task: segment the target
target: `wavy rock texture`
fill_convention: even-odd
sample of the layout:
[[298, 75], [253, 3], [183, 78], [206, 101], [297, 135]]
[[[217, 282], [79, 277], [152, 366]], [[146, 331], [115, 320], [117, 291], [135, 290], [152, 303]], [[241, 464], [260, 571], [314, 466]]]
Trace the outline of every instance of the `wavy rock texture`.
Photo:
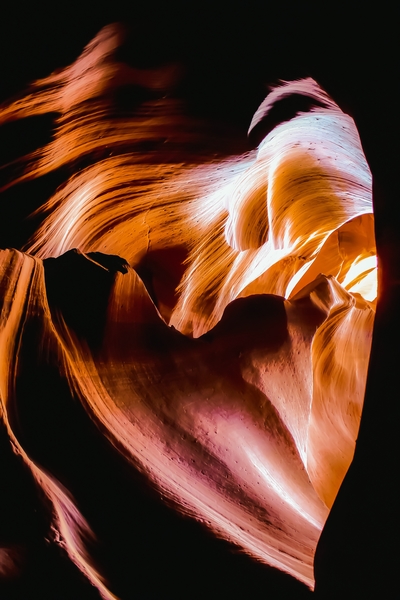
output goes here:
[[260, 128], [274, 106], [290, 95], [306, 97], [311, 108], [272, 128], [255, 151], [233, 156], [226, 137], [210, 161], [210, 125], [193, 122], [173, 99], [150, 99], [125, 117], [112, 107], [115, 90], [128, 85], [145, 88], [150, 95], [173, 84], [174, 70], [143, 72], [117, 62], [112, 55], [118, 44], [118, 29], [110, 27], [101, 32], [71, 67], [34, 84], [30, 94], [0, 108], [0, 122], [51, 112], [58, 114], [54, 139], [19, 163], [21, 172], [2, 189], [65, 167], [71, 172], [78, 160], [91, 162], [70, 176], [39, 211], [46, 217], [24, 250], [1, 250], [0, 383], [2, 413], [11, 441], [53, 504], [56, 530], [70, 557], [107, 599], [117, 596], [94, 556], [96, 529], [89, 526], [77, 492], [64, 487], [62, 464], [53, 464], [31, 450], [26, 390], [59, 380], [81, 404], [105, 437], [177, 510], [190, 515], [258, 560], [285, 571], [313, 588], [313, 556], [320, 532], [353, 455], [362, 409], [377, 294], [371, 177], [354, 123], [311, 79], [281, 84], [271, 92], [255, 115], [250, 129]]

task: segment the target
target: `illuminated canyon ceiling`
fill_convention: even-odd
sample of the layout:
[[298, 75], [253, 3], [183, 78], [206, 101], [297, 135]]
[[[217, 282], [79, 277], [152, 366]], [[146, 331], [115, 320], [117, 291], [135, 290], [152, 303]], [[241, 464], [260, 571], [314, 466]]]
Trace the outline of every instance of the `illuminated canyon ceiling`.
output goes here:
[[[29, 399], [42, 394], [41, 387], [67, 390], [73, 404], [80, 404], [104, 437], [134, 471], [138, 471], [175, 510], [191, 517], [257, 560], [284, 571], [313, 588], [313, 558], [320, 533], [353, 456], [363, 404], [377, 293], [377, 272], [371, 177], [354, 121], [311, 78], [277, 83], [254, 115], [249, 132], [261, 131], [275, 107], [289, 98], [307, 98], [308, 107], [271, 128], [252, 151], [212, 124], [189, 116], [183, 103], [171, 93], [179, 68], [138, 70], [116, 59], [120, 30], [111, 26], [102, 30], [73, 64], [33, 84], [27, 94], [1, 106], [0, 124], [40, 115], [54, 115], [56, 128], [50, 141], [2, 170], [2, 192], [61, 172], [63, 181], [35, 214], [39, 227], [24, 248], [0, 250], [1, 412], [11, 443], [53, 505], [55, 537], [104, 598], [118, 598], [117, 590], [110, 586], [95, 550], [96, 531], [79, 499], [79, 481], [69, 489], [62, 461], [52, 460], [34, 440]], [[117, 110], [120, 91], [128, 88], [146, 90], [143, 98], [130, 109]], [[55, 407], [42, 405], [54, 418]]]

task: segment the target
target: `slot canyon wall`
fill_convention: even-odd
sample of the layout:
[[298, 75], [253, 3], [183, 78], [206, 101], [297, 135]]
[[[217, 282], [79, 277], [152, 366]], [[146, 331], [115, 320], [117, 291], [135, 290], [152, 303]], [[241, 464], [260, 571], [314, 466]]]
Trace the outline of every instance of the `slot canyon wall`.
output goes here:
[[264, 28], [253, 15], [196, 14], [197, 24], [174, 8], [155, 23], [144, 7], [135, 15], [115, 8], [104, 15], [70, 14], [46, 28], [36, 13], [25, 27], [3, 24], [2, 50], [11, 58], [2, 65], [0, 254], [1, 270], [1, 376], [3, 484], [0, 530], [2, 592], [5, 598], [34, 597], [36, 589], [49, 598], [267, 597], [362, 597], [368, 591], [383, 596], [396, 585], [397, 353], [398, 216], [397, 211], [395, 86], [388, 19], [353, 23], [332, 19], [329, 32], [342, 32], [340, 43], [309, 22], [309, 9], [283, 15], [274, 7]]

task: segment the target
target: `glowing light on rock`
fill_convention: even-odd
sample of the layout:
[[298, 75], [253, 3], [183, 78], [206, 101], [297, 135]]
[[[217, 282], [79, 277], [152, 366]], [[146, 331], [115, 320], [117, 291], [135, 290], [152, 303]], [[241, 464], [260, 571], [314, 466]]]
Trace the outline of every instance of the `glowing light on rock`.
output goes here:
[[[141, 72], [114, 61], [113, 53], [119, 42], [116, 28], [105, 28], [71, 67], [34, 84], [30, 94], [0, 108], [0, 122], [56, 111], [57, 125], [53, 140], [21, 161], [21, 174], [5, 187], [32, 179], [83, 158], [94, 157], [91, 164], [73, 174], [40, 209], [45, 220], [24, 250], [1, 250], [0, 389], [3, 417], [13, 444], [53, 503], [57, 528], [71, 558], [108, 599], [115, 597], [93, 562], [84, 539], [91, 531], [68, 489], [33, 460], [18, 433], [18, 378], [25, 376], [18, 356], [27, 339], [36, 343], [38, 364], [57, 359], [61, 375], [108, 438], [179, 510], [188, 513], [259, 560], [284, 570], [313, 588], [313, 555], [322, 526], [353, 456], [363, 401], [376, 301], [376, 254], [373, 227], [371, 177], [354, 123], [311, 79], [280, 84], [265, 100], [253, 119], [252, 129], [262, 121], [276, 102], [293, 93], [309, 96], [315, 108], [273, 128], [254, 152], [232, 155], [222, 150], [218, 159], [207, 160], [208, 128], [186, 117], [183, 108], [168, 99], [150, 101], [126, 117], [113, 114], [112, 91], [121, 86], [133, 84], [157, 90], [168, 86], [173, 73], [166, 71]], [[99, 317], [96, 341], [72, 317], [66, 290], [82, 286], [77, 309], [89, 317], [90, 310], [85, 302], [92, 279], [110, 282], [109, 295]], [[199, 140], [207, 150], [199, 153]]]

